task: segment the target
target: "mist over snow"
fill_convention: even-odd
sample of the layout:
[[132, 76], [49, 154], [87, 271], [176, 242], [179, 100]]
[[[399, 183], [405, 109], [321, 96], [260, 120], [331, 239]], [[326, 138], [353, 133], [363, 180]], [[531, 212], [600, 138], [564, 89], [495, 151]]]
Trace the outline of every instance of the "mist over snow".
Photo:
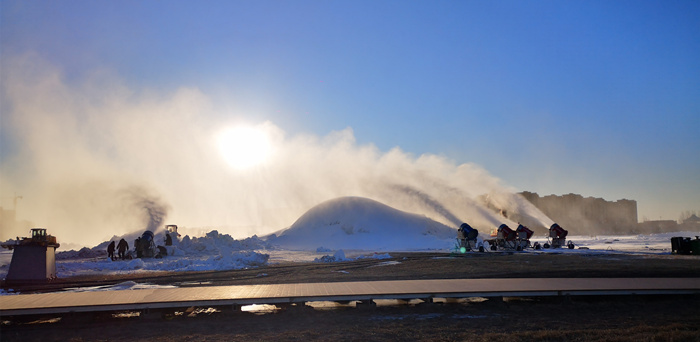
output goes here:
[[[213, 227], [236, 238], [268, 234], [290, 226], [306, 211], [324, 201], [345, 196], [367, 197], [404, 212], [423, 216], [450, 227], [457, 227], [463, 221], [484, 232], [502, 223], [515, 225], [478, 202], [478, 197], [487, 193], [495, 197], [512, 198], [515, 191], [477, 164], [458, 164], [441, 156], [429, 154], [414, 156], [397, 147], [383, 152], [371, 144], [359, 145], [351, 127], [320, 136], [302, 134], [289, 136], [272, 122], [248, 123], [237, 112], [218, 113], [206, 94], [194, 88], [182, 88], [166, 94], [149, 89], [132, 89], [109, 71], [99, 70], [79, 79], [65, 80], [61, 69], [34, 55], [8, 57], [2, 76], [3, 123], [2, 127], [3, 157], [0, 166], [0, 181], [3, 197], [21, 194], [16, 219], [29, 221], [33, 227], [44, 227], [61, 242], [93, 246], [113, 236], [158, 227], [166, 223], [192, 228]], [[246, 169], [234, 169], [217, 147], [217, 138], [223, 130], [241, 124], [247, 124], [264, 133], [269, 142], [269, 157], [260, 164]], [[17, 226], [0, 230], [0, 240], [26, 235], [26, 227]], [[541, 222], [548, 221], [535, 208], [513, 205], [509, 212], [526, 211]], [[509, 207], [514, 201], [499, 201]]]
[[[56, 258], [57, 273], [59, 277], [100, 274], [129, 274], [159, 271], [215, 271], [256, 268], [279, 262], [343, 262], [366, 258], [387, 259], [392, 257], [393, 252], [420, 251], [449, 252], [456, 251], [456, 228], [442, 224], [425, 216], [402, 211], [368, 198], [358, 197], [341, 197], [318, 204], [299, 217], [290, 227], [268, 236], [235, 239], [231, 235], [213, 230], [199, 237], [184, 236], [173, 240], [173, 245], [164, 247], [168, 254], [162, 258], [136, 258], [132, 260], [109, 260], [106, 250], [109, 239], [92, 248], [84, 248], [78, 251], [57, 251]], [[671, 254], [670, 238], [676, 236], [697, 236], [699, 232], [676, 232], [671, 233], [618, 236], [591, 236], [571, 235], [567, 238], [576, 245], [577, 249], [528, 249], [518, 253], [639, 254]], [[0, 250], [0, 279], [7, 274], [12, 252]], [[120, 236], [114, 236], [109, 240], [116, 241], [123, 238], [129, 243], [133, 253], [133, 241], [142, 235], [143, 231], [136, 231]], [[155, 231], [154, 242], [158, 245], [164, 245], [166, 231], [159, 227]], [[535, 234], [530, 241], [543, 244], [549, 240], [545, 234]], [[488, 231], [480, 231], [480, 240], [488, 237]], [[258, 276], [265, 276], [263, 268]], [[484, 253], [492, 253], [487, 249]]]
[[401, 250], [448, 249], [454, 244], [456, 230], [427, 217], [401, 211], [370, 199], [358, 197], [343, 197], [324, 202], [310, 209], [287, 229], [268, 239], [270, 243], [288, 249], [300, 249], [311, 250], [323, 247], [335, 250], [341, 249], [393, 251]]

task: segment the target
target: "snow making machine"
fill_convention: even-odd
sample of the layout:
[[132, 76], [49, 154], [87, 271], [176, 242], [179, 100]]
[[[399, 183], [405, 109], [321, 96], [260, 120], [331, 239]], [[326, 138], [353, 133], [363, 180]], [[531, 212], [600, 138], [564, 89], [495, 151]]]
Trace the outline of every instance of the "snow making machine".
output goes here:
[[572, 241], [566, 241], [566, 236], [568, 235], [568, 231], [564, 229], [556, 223], [553, 223], [549, 229], [549, 238], [551, 239], [551, 243], [545, 243], [544, 247], [548, 249], [551, 245], [551, 248], [560, 248], [566, 245], [569, 249], [573, 249], [574, 245]]
[[143, 233], [141, 237], [136, 239], [135, 242], [134, 248], [136, 252], [136, 256], [139, 258], [151, 258], [156, 257], [159, 253], [159, 251], [155, 244], [154, 239], [154, 233], [148, 230]]
[[536, 249], [540, 248], [539, 243], [531, 244], [530, 239], [533, 235], [533, 231], [521, 224], [514, 230], [505, 224], [501, 224], [497, 229], [493, 230], [491, 235], [493, 239], [487, 241], [491, 246], [491, 250], [496, 250], [501, 249], [521, 251], [527, 248], [532, 247]]
[[483, 243], [478, 241], [478, 230], [472, 227], [466, 223], [462, 223], [458, 231], [457, 238], [460, 251], [463, 253], [467, 251], [478, 250], [481, 252], [484, 252], [484, 248]]
[[507, 249], [516, 249], [517, 245], [516, 238], [517, 237], [516, 232], [509, 227], [505, 224], [501, 224], [492, 235], [495, 238], [488, 241], [491, 246], [491, 250], [497, 250], [498, 248]]
[[531, 245], [530, 239], [534, 233], [534, 232], [527, 227], [521, 224], [519, 224], [515, 231], [516, 235], [516, 241], [515, 239], [516, 246], [516, 250], [522, 250], [526, 248], [532, 247], [536, 249], [540, 249], [539, 243], [535, 242], [534, 245]]

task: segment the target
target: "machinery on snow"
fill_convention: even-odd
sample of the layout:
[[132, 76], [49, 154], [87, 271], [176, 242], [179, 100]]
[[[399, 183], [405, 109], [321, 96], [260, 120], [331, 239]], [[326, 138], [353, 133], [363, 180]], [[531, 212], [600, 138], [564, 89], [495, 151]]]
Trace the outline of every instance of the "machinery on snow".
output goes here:
[[[568, 231], [564, 229], [556, 223], [555, 223], [550, 226], [549, 231], [549, 237], [548, 242], [544, 244], [544, 248], [559, 248], [565, 246], [570, 249], [574, 249], [574, 243], [571, 241], [566, 242], [566, 236], [568, 235]], [[549, 239], [551, 239], [551, 243], [550, 245]]]
[[[521, 251], [530, 248], [537, 250], [544, 248], [560, 248], [565, 246], [569, 249], [576, 247], [572, 241], [567, 242], [566, 237], [569, 232], [554, 222], [550, 228], [547, 243], [541, 244], [530, 240], [535, 233], [526, 226], [519, 223], [516, 229], [512, 229], [506, 224], [502, 224], [491, 232], [491, 239], [481, 241], [478, 239], [478, 231], [466, 223], [463, 223], [458, 230], [457, 239], [458, 243], [458, 247], [462, 253], [474, 250], [484, 251], [485, 246], [490, 247], [490, 250], [495, 251], [500, 249], [507, 250]], [[485, 241], [488, 245], [484, 245]]]
[[521, 224], [514, 230], [505, 224], [502, 224], [490, 235], [495, 238], [486, 241], [490, 244], [492, 251], [500, 249], [521, 251], [527, 248], [541, 249], [541, 246], [536, 242], [533, 244], [529, 241], [533, 234], [533, 231]]
[[167, 225], [165, 228], [164, 246], [160, 245], [156, 245], [155, 240], [155, 236], [153, 232], [149, 230], [145, 231], [140, 237], [135, 240], [134, 248], [137, 258], [161, 258], [168, 255], [168, 251], [165, 246], [170, 246], [177, 242], [180, 235], [177, 231], [177, 225]]
[[462, 223], [458, 231], [458, 238], [457, 236], [459, 250], [463, 253], [467, 251], [477, 250], [484, 253], [484, 248], [483, 241], [478, 241], [478, 230], [473, 228], [466, 223]]

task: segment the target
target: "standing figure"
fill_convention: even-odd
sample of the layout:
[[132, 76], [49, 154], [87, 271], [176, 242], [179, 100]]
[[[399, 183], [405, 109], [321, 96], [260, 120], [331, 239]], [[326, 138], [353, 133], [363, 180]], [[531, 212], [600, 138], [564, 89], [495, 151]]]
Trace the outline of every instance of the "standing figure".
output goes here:
[[138, 258], [142, 258], [143, 256], [141, 245], [141, 238], [139, 237], [137, 237], [134, 242], [134, 246], [136, 253], [136, 257]]
[[116, 259], [114, 257], [115, 245], [115, 241], [111, 241], [107, 248], [108, 256], [111, 260], [112, 260]]
[[125, 259], [125, 254], [126, 252], [129, 248], [128, 243], [122, 238], [117, 246], [119, 254], [119, 258], [123, 260]]

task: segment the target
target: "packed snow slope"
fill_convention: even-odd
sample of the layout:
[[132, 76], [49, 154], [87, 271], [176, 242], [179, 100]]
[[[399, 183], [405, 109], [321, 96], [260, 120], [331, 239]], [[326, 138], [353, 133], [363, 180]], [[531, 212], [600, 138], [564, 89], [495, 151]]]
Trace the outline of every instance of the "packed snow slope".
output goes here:
[[341, 197], [321, 203], [310, 209], [288, 228], [268, 238], [268, 242], [286, 249], [315, 250], [321, 247], [332, 249], [353, 249], [386, 251], [440, 249], [452, 248], [456, 234], [456, 227], [452, 228], [423, 216], [401, 211], [371, 199], [360, 197]]

